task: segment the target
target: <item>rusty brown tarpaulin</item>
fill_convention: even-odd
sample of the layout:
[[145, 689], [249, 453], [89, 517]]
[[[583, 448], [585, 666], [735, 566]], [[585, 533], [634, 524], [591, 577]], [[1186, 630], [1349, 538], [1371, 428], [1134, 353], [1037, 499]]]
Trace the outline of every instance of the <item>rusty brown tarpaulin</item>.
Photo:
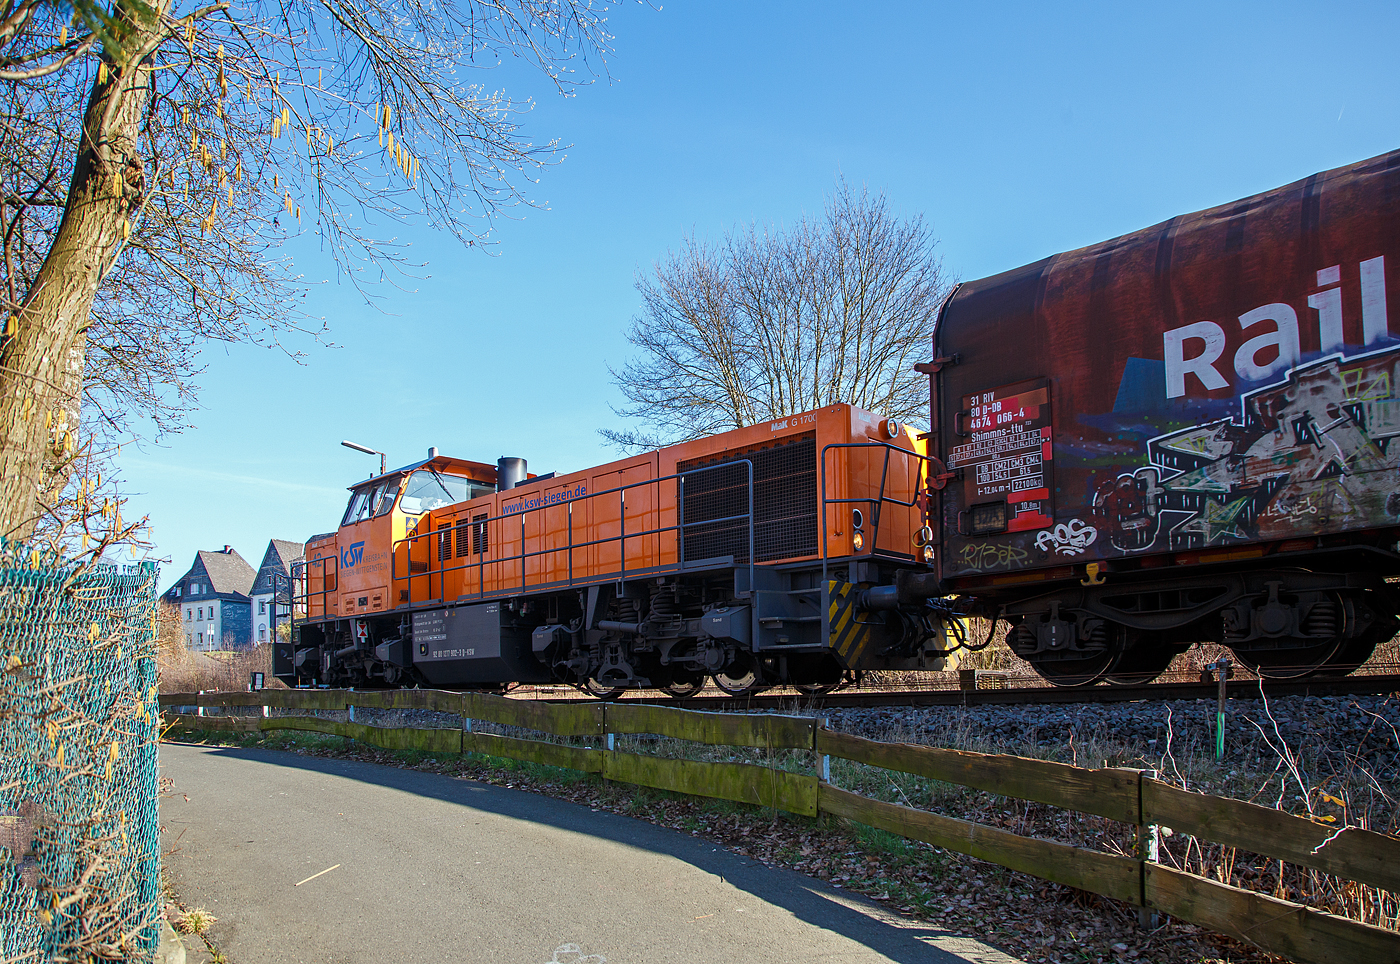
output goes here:
[[1260, 542], [1396, 525], [1400, 520], [1400, 433], [1400, 308], [1391, 304], [1400, 284], [1400, 155], [1397, 151], [961, 286], [945, 308], [935, 337], [934, 358], [959, 358], [937, 374], [936, 453], [962, 474], [942, 492], [942, 570], [944, 578], [1062, 567], [1138, 555], [1249, 546]]

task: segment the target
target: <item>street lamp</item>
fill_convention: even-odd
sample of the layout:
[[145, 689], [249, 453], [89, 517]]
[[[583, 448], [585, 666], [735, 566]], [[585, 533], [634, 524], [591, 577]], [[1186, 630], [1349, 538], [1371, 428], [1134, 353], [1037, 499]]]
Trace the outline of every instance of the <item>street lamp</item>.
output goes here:
[[383, 475], [387, 472], [387, 465], [385, 453], [373, 449], [344, 439], [341, 444], [345, 447], [368, 454], [380, 456], [381, 464], [380, 474]]

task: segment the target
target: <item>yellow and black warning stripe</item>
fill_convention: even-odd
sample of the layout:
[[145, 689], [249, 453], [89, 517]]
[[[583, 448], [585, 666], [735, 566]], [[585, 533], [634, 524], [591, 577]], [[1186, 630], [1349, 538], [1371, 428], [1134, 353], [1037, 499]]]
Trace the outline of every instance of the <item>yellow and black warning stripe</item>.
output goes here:
[[857, 585], [830, 579], [828, 583], [829, 608], [828, 613], [828, 644], [845, 668], [852, 669], [858, 668], [873, 640], [872, 628], [865, 620], [867, 614], [859, 612], [856, 605], [862, 588]]

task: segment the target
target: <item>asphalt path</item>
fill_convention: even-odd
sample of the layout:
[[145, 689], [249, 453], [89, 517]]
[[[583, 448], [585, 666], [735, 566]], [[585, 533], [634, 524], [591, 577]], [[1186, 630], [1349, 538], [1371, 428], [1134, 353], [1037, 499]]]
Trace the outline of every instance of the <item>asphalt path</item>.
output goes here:
[[436, 774], [276, 751], [166, 744], [161, 747], [161, 774], [173, 779], [173, 793], [162, 802], [165, 863], [181, 899], [218, 917], [210, 933], [231, 964], [478, 962], [497, 964], [649, 964], [855, 962], [1018, 964], [998, 950], [889, 913], [876, 904], [795, 872], [773, 869], [690, 835], [549, 797]]

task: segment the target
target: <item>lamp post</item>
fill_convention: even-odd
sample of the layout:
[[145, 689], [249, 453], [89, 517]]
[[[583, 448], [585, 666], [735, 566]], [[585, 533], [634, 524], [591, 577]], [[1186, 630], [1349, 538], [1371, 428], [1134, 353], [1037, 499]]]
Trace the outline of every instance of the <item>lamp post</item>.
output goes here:
[[385, 453], [373, 449], [344, 439], [341, 444], [345, 447], [368, 454], [380, 456], [381, 465], [380, 474], [383, 475], [387, 472], [387, 465]]

